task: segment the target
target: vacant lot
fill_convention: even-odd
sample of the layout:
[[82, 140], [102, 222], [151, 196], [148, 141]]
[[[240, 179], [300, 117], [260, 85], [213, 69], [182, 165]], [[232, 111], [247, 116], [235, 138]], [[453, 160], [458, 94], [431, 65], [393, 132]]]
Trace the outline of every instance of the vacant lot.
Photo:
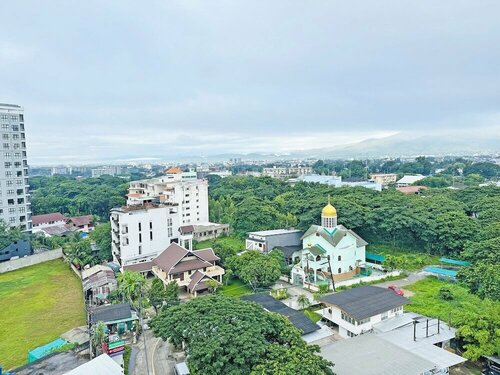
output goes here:
[[59, 337], [59, 335], [75, 327], [85, 325], [85, 317], [82, 288], [80, 281], [62, 260], [54, 260], [11, 272], [0, 274], [0, 363], [7, 369], [19, 366], [26, 362], [28, 351], [36, 347], [47, 343]]
[[238, 279], [232, 279], [229, 284], [230, 285], [224, 285], [221, 289], [220, 287], [221, 294], [227, 296], [240, 297], [244, 295], [251, 294], [252, 294], [252, 292], [250, 288], [240, 280]]

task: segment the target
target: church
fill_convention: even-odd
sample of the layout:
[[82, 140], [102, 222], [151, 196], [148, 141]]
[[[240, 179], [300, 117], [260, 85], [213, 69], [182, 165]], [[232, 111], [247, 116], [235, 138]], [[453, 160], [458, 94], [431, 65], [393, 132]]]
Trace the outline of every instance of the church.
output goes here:
[[365, 265], [365, 254], [367, 242], [353, 231], [337, 224], [337, 211], [328, 198], [328, 203], [323, 209], [321, 215], [321, 225], [312, 225], [301, 238], [302, 244], [302, 249], [294, 254], [295, 265], [292, 269], [291, 276], [293, 283], [306, 286], [313, 284], [317, 286], [323, 284], [332, 285], [332, 277], [335, 282], [349, 279], [360, 273], [360, 269]]

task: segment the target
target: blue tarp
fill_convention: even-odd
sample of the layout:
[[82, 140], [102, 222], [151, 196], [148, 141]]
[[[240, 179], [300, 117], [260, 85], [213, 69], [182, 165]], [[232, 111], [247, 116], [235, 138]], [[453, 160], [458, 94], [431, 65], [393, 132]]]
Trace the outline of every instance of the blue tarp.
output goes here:
[[53, 341], [43, 346], [38, 347], [28, 353], [28, 363], [31, 363], [49, 354], [58, 348], [66, 344], [67, 342], [61, 338], [58, 339]]
[[385, 259], [385, 257], [386, 256], [377, 254], [366, 252], [365, 256], [367, 261], [372, 261], [383, 262]]
[[457, 271], [436, 267], [429, 266], [429, 267], [424, 268], [424, 271], [436, 274], [441, 276], [445, 276], [455, 278], [457, 274]]
[[465, 266], [467, 267], [471, 265], [471, 263], [469, 262], [457, 260], [442, 257], [438, 260], [443, 263], [455, 265], [460, 266]]

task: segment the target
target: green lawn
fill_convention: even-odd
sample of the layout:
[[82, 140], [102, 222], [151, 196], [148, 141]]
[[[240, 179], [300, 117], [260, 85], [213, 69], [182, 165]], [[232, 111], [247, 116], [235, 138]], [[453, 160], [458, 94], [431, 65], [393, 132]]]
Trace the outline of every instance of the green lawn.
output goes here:
[[252, 294], [252, 290], [245, 284], [240, 280], [238, 279], [232, 279], [228, 285], [223, 286], [220, 290], [221, 295], [238, 297], [249, 294]]
[[27, 354], [29, 350], [57, 339], [59, 335], [75, 327], [80, 326], [86, 323], [81, 282], [63, 260], [54, 260], [0, 275], [0, 363], [7, 369], [24, 364], [27, 360]]
[[224, 246], [225, 245], [230, 248], [239, 249], [237, 250], [241, 251], [245, 250], [245, 241], [237, 237], [231, 236], [222, 236], [224, 237], [219, 237], [215, 239], [199, 242], [195, 243], [194, 248], [197, 249], [202, 249], [206, 248], [213, 247], [214, 243], [218, 243]]

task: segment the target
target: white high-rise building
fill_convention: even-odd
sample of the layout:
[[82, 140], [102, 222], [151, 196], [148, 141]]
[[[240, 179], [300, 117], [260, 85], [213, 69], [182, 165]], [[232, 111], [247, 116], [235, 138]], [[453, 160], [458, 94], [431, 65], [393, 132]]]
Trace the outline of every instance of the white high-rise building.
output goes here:
[[24, 109], [18, 105], [0, 103], [0, 122], [1, 144], [0, 179], [0, 219], [12, 227], [18, 227], [22, 230], [27, 231], [31, 231], [31, 207], [29, 190], [28, 169], [26, 142], [24, 119]]
[[173, 242], [189, 247], [192, 240], [192, 235], [179, 231], [180, 227], [198, 224], [208, 223], [208, 184], [206, 180], [193, 179], [190, 175], [183, 177], [182, 173], [170, 174], [157, 178], [130, 182], [127, 202], [127, 206], [111, 209], [112, 249], [114, 260], [121, 264], [123, 268], [143, 272], [151, 269], [150, 262]]

